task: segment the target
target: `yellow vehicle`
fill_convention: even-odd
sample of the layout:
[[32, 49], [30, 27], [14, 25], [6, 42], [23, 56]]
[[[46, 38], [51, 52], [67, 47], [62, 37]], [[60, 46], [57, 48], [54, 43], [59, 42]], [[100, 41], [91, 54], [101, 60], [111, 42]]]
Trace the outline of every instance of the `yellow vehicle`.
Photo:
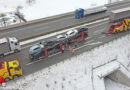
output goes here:
[[17, 77], [22, 75], [22, 68], [20, 66], [18, 61], [16, 60], [15, 60], [8, 62], [4, 61], [0, 62], [0, 76], [4, 77], [5, 81], [10, 81], [8, 80], [13, 79], [17, 78]]
[[109, 30], [107, 30], [109, 31], [105, 33], [107, 34], [111, 34], [120, 32], [125, 31], [126, 31], [130, 30], [130, 19], [128, 18], [126, 19], [125, 19], [121, 22], [123, 23], [115, 23], [114, 25], [110, 26]]
[[116, 28], [115, 29], [116, 32], [128, 31], [130, 28], [130, 19], [124, 19], [122, 22], [121, 26], [120, 26]]

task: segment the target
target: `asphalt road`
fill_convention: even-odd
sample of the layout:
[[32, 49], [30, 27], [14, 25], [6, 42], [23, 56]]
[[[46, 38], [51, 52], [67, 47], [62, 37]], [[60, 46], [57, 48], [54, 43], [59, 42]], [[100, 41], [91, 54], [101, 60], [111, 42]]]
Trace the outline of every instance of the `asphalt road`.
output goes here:
[[[25, 48], [21, 51], [21, 52], [9, 55], [4, 57], [5, 58], [0, 58], [1, 60], [5, 60], [9, 61], [11, 60], [18, 59], [23, 69], [23, 72], [24, 76], [35, 72], [39, 70], [50, 66], [56, 64], [60, 62], [62, 62], [67, 59], [72, 57], [71, 53], [72, 52], [68, 50], [64, 52], [66, 53], [61, 54], [61, 53], [55, 56], [54, 56], [37, 61], [32, 63], [29, 59], [28, 56], [29, 47]], [[109, 35], [107, 36], [102, 33], [103, 32], [107, 31], [110, 25], [109, 21], [104, 21], [106, 22], [103, 22], [95, 24], [88, 26], [89, 30], [89, 36], [87, 40], [83, 42], [80, 43], [77, 48], [76, 51], [75, 55], [77, 55], [92, 49], [108, 42], [115, 39], [130, 33], [130, 31], [121, 33], [116, 35]], [[40, 31], [38, 33], [42, 32], [43, 29], [41, 28], [45, 28], [44, 31], [47, 28], [51, 28], [52, 26], [56, 28], [61, 27], [64, 25], [63, 23], [57, 24], [57, 22], [53, 21], [55, 22], [49, 22], [45, 24], [45, 27], [43, 27], [43, 23], [36, 24], [36, 27], [35, 25], [29, 26], [24, 28], [20, 27], [16, 29], [10, 30], [9, 32], [5, 31], [3, 31], [0, 33], [0, 37], [14, 35], [18, 35], [17, 38], [25, 38], [27, 34], [28, 36], [30, 32], [31, 33], [33, 33], [30, 35], [36, 34], [36, 30], [37, 31]], [[82, 18], [84, 19], [77, 20], [72, 17], [68, 16], [68, 18], [64, 19], [59, 19], [62, 20], [70, 20], [71, 24], [72, 22], [74, 23], [81, 22], [85, 22], [87, 18]], [[103, 14], [104, 16], [104, 13], [100, 13], [101, 14], [91, 16], [90, 20], [93, 16], [93, 18], [100, 16]], [[28, 33], [26, 33], [22, 31], [27, 30], [28, 30]], [[73, 18], [74, 20], [71, 21], [71, 18]], [[64, 23], [69, 23], [65, 21], [64, 21]], [[49, 27], [48, 24], [51, 23], [51, 24]], [[34, 32], [33, 32], [29, 30], [34, 30]], [[118, 5], [116, 8], [119, 7]], [[25, 36], [22, 35], [24, 34]], [[56, 25], [53, 25], [54, 24]]]

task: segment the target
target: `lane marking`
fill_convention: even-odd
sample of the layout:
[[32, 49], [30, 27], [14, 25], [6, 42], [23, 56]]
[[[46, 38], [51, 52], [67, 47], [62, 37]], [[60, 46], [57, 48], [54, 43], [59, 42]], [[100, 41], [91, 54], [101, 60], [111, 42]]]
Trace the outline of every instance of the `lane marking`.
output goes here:
[[89, 36], [88, 35], [87, 39], [93, 38]]
[[93, 42], [94, 40], [93, 39], [89, 41], [86, 41], [85, 45], [86, 44]]
[[[88, 28], [94, 28], [94, 27], [102, 25], [107, 23], [109, 22], [105, 22], [101, 23], [94, 25]], [[107, 18], [107, 20], [108, 20], [108, 19]]]
[[[26, 64], [27, 66], [35, 63], [38, 62], [42, 61], [44, 58], [41, 58], [41, 59], [34, 61], [31, 62]], [[58, 53], [51, 55], [45, 58], [50, 58], [57, 55], [61, 53], [62, 52], [58, 52]]]
[[92, 43], [86, 45], [92, 45], [101, 44], [103, 42], [95, 42], [97, 43]]
[[103, 38], [107, 36], [103, 35], [97, 38]]
[[101, 29], [97, 31], [92, 32], [94, 33], [92, 34], [95, 35], [99, 34], [104, 31], [105, 31], [105, 29]]

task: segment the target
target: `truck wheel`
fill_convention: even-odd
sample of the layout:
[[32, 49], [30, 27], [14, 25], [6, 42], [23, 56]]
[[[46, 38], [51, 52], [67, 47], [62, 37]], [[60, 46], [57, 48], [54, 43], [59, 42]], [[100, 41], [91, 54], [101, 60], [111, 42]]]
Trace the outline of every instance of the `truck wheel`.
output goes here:
[[18, 49], [15, 49], [14, 52], [17, 53], [18, 51]]
[[9, 78], [5, 78], [5, 82], [9, 81], [11, 79]]
[[13, 79], [17, 79], [18, 77], [18, 75], [15, 75], [14, 74]]
[[0, 57], [4, 57], [4, 54], [0, 54]]

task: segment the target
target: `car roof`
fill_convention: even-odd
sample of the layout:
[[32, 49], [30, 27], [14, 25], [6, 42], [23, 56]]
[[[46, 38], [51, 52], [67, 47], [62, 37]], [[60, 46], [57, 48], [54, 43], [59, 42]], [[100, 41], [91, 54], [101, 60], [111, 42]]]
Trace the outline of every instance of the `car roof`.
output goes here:
[[77, 30], [75, 29], [73, 30], [71, 30], [66, 33], [69, 34], [73, 32], [77, 32]]
[[87, 27], [79, 27], [75, 29], [77, 29], [79, 31], [89, 30], [88, 29]]
[[39, 47], [40, 44], [35, 44], [37, 45], [33, 45], [30, 49], [30, 51], [32, 51], [36, 48]]
[[43, 44], [47, 44], [49, 42], [55, 42], [60, 40], [57, 38], [51, 38], [53, 39], [49, 39], [43, 42]]
[[56, 38], [51, 38], [53, 39], [49, 39], [44, 42], [47, 42], [54, 41], [58, 41], [58, 39]]

